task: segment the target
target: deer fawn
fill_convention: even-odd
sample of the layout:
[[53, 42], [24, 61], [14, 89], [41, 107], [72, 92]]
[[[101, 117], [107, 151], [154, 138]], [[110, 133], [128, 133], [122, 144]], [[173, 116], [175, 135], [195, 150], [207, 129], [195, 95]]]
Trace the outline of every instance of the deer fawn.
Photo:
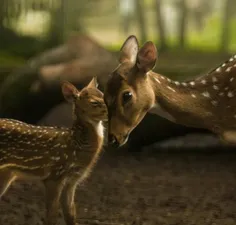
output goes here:
[[151, 41], [147, 42], [139, 49], [138, 42], [135, 36], [130, 35], [124, 43], [120, 51], [119, 65], [112, 73], [106, 87], [104, 95], [105, 102], [108, 108], [108, 117], [109, 121], [108, 136], [108, 141], [116, 147], [125, 144], [131, 131], [139, 124], [147, 112], [154, 113], [176, 123], [191, 127], [208, 129], [217, 135], [225, 141], [232, 144], [236, 144], [236, 55], [232, 57], [220, 66], [214, 69], [207, 74], [189, 82], [182, 82], [174, 81], [151, 71], [155, 67], [157, 56], [157, 51], [155, 46]]
[[46, 202], [47, 214], [46, 219], [48, 225], [55, 225], [57, 221], [57, 216], [60, 200], [62, 200], [62, 207], [65, 220], [67, 225], [75, 225], [76, 213], [74, 198], [76, 187], [87, 177], [97, 161], [102, 149], [104, 137], [103, 130], [104, 130], [103, 123], [107, 117], [107, 109], [103, 99], [103, 93], [97, 89], [97, 82], [94, 77], [87, 86], [79, 92], [71, 83], [67, 82], [62, 83], [62, 92], [66, 100], [73, 105], [73, 125], [71, 129], [30, 125], [19, 121], [8, 119], [0, 119], [0, 199], [6, 192], [12, 182], [19, 178], [28, 179], [38, 179], [43, 181], [46, 189]]

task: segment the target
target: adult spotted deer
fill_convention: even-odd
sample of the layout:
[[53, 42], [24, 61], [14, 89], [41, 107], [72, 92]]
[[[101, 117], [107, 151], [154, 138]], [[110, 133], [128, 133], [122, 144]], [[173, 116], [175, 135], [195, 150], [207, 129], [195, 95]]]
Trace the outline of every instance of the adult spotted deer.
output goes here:
[[76, 225], [76, 212], [74, 198], [77, 185], [79, 184], [87, 177], [97, 161], [101, 152], [104, 138], [103, 129], [103, 122], [107, 117], [107, 109], [103, 99], [103, 93], [97, 89], [96, 79], [94, 77], [86, 87], [79, 91], [70, 82], [63, 82], [62, 87], [62, 92], [66, 100], [73, 105], [73, 113], [74, 121], [71, 129], [30, 125], [19, 121], [8, 119], [0, 119], [0, 200], [12, 183], [12, 182], [19, 178], [28, 179], [38, 179], [43, 181], [46, 189], [46, 205], [47, 211], [46, 220], [48, 225], [55, 225], [57, 221], [57, 215], [59, 208], [59, 202], [61, 201], [65, 220], [67, 225]]
[[230, 144], [236, 144], [236, 55], [232, 57], [221, 65], [203, 76], [188, 82], [182, 82], [174, 81], [152, 71], [156, 63], [157, 57], [157, 51], [155, 46], [151, 41], [147, 42], [139, 49], [138, 42], [135, 36], [131, 35], [124, 43], [120, 51], [119, 66], [113, 71], [108, 82], [104, 95], [105, 102], [108, 108], [109, 126], [108, 132], [109, 134], [109, 142], [115, 146], [123, 145], [127, 140], [130, 133], [140, 122], [147, 112], [154, 113], [176, 123], [191, 127], [208, 129]]

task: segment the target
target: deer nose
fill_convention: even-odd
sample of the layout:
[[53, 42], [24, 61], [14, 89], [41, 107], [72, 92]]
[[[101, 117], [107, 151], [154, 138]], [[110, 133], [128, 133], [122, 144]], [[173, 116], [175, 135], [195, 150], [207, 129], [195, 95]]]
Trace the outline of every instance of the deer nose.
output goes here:
[[119, 143], [117, 139], [114, 135], [110, 134], [108, 136], [108, 141], [109, 145], [111, 145], [113, 147], [118, 148], [119, 147]]

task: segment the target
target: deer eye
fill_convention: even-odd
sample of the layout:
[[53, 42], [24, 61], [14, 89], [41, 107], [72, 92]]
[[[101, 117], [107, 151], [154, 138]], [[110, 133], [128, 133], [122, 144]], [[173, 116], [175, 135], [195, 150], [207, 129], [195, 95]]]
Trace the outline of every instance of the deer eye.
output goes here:
[[124, 92], [122, 96], [123, 104], [124, 104], [131, 100], [132, 96], [132, 93], [128, 91], [126, 92]]

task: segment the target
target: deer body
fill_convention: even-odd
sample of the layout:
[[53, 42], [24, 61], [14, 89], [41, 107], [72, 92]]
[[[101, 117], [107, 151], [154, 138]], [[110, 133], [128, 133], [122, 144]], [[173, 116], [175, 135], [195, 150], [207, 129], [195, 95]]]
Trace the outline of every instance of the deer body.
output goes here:
[[[4, 195], [13, 181], [20, 178], [27, 179], [38, 179], [44, 182], [46, 189], [47, 225], [55, 225], [59, 206], [59, 202], [61, 199], [65, 220], [68, 225], [75, 225], [76, 213], [75, 208], [74, 197], [76, 186], [82, 182], [89, 174], [96, 163], [102, 150], [103, 142], [103, 121], [106, 115], [106, 109], [102, 99], [102, 93], [93, 86], [92, 80], [88, 86], [89, 90], [85, 88], [79, 93], [75, 87], [69, 83], [64, 83], [64, 95], [67, 100], [73, 103], [74, 111], [74, 122], [71, 129], [52, 127], [30, 125], [19, 121], [8, 119], [0, 119], [0, 198]], [[88, 104], [90, 98], [97, 104], [92, 107]], [[86, 115], [91, 113], [91, 109], [93, 109], [93, 115]], [[95, 101], [92, 97], [96, 96]]]
[[153, 72], [152, 69], [155, 65], [157, 56], [155, 45], [151, 42], [148, 42], [139, 50], [136, 36], [130, 36], [125, 42], [121, 49], [120, 65], [113, 72], [107, 85], [104, 98], [108, 107], [109, 121], [109, 132], [110, 142], [120, 146], [125, 143], [130, 133], [141, 121], [147, 112], [154, 113], [176, 123], [191, 127], [208, 129], [229, 143], [236, 144], [236, 103], [235, 99], [236, 95], [236, 55], [232, 57], [220, 66], [214, 69], [205, 75], [193, 80], [186, 82], [182, 82], [174, 81], [164, 76]]

